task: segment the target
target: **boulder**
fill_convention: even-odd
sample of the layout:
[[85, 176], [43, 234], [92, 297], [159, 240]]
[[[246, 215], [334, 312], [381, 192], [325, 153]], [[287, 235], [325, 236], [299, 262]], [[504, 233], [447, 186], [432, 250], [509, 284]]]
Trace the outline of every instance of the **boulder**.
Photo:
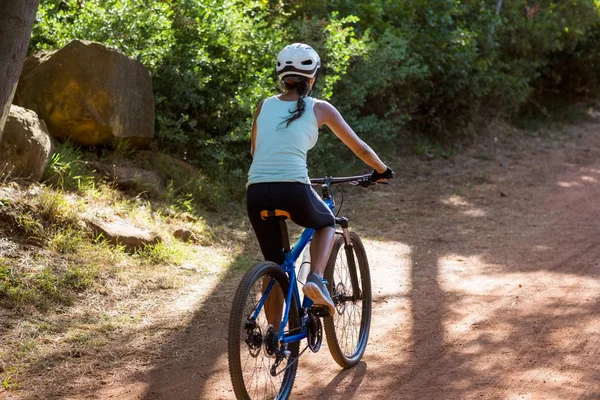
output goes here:
[[187, 179], [194, 179], [198, 177], [200, 170], [184, 161], [164, 153], [148, 151], [149, 150], [143, 150], [141, 151], [137, 151], [131, 156], [135, 161], [144, 168], [148, 168], [150, 169], [157, 166], [162, 166], [161, 169], [169, 171]]
[[41, 180], [47, 165], [52, 156], [54, 149], [52, 141], [44, 121], [39, 119], [35, 112], [11, 104], [10, 111], [0, 143], [0, 174], [16, 178], [21, 178], [36, 181]]
[[181, 228], [174, 231], [173, 234], [174, 237], [184, 242], [188, 242], [193, 241], [191, 242], [197, 243], [198, 241], [193, 232], [189, 230], [184, 228]]
[[114, 244], [125, 246], [129, 250], [135, 250], [143, 248], [146, 245], [160, 243], [161, 239], [159, 236], [135, 227], [125, 220], [117, 218], [111, 221], [104, 221], [97, 218], [86, 218], [86, 222], [89, 223], [97, 235], [102, 235], [109, 241]]
[[155, 112], [151, 78], [150, 73], [142, 63], [115, 50], [109, 49], [100, 44], [86, 41], [75, 40], [63, 48], [53, 52], [40, 53], [27, 59], [16, 91], [14, 103], [33, 110], [46, 122], [50, 134], [60, 140], [71, 139], [74, 143], [85, 146], [102, 145], [110, 145], [120, 140], [124, 140], [133, 147], [141, 148], [148, 146], [154, 135]]
[[118, 186], [125, 189], [150, 191], [156, 194], [163, 192], [165, 188], [161, 179], [156, 173], [143, 169], [131, 167], [125, 167], [113, 165], [109, 172], [111, 180]]

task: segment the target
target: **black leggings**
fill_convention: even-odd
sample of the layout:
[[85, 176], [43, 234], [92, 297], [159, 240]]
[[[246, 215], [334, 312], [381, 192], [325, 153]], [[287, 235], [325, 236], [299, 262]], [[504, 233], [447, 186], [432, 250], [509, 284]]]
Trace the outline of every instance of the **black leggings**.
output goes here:
[[274, 220], [263, 221], [259, 213], [263, 210], [270, 210], [277, 209], [284, 210], [290, 213], [292, 221], [301, 226], [317, 230], [329, 226], [334, 227], [335, 222], [333, 214], [318, 194], [309, 185], [297, 182], [254, 183], [247, 188], [247, 205], [248, 215], [257, 237], [265, 260], [272, 261], [281, 265], [284, 260], [282, 237], [278, 222]]

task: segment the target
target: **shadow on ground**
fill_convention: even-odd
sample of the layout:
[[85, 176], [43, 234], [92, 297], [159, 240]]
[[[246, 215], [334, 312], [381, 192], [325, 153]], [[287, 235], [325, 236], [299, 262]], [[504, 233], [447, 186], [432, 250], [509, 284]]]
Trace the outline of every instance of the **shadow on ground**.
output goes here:
[[[389, 258], [386, 264], [372, 265], [373, 280], [386, 281], [389, 270], [407, 268], [404, 280], [391, 283], [396, 291], [376, 303], [376, 312], [383, 309], [382, 300], [402, 301], [402, 308], [391, 302], [373, 323], [374, 332], [384, 320], [405, 317], [408, 322], [396, 325], [382, 334], [386, 338], [370, 341], [365, 360], [348, 372], [325, 364], [311, 387], [304, 387], [295, 398], [344, 399], [401, 399], [405, 400], [495, 398], [593, 398], [599, 393], [600, 363], [599, 339], [600, 319], [600, 226], [600, 183], [600, 151], [591, 145], [598, 139], [596, 124], [567, 141], [524, 140], [521, 148], [496, 153], [493, 157], [478, 157], [475, 149], [452, 160], [412, 161], [402, 166], [402, 173], [393, 186], [366, 191], [348, 190], [344, 210], [361, 236], [381, 242], [383, 246], [401, 244], [411, 249], [406, 259]], [[233, 293], [243, 271], [231, 267], [199, 305], [185, 328], [174, 331], [158, 350], [151, 372], [133, 375], [132, 384], [112, 397], [122, 399], [232, 399], [233, 395], [226, 380], [226, 343], [227, 321]], [[104, 392], [99, 382], [94, 392], [76, 393], [71, 398], [93, 398]], [[115, 356], [113, 367], [120, 368], [125, 364]], [[245, 251], [232, 265], [244, 264]]]
[[[591, 333], [598, 327], [598, 287], [600, 251], [597, 222], [600, 218], [600, 206], [591, 200], [600, 196], [600, 173], [595, 167], [595, 153], [587, 152], [585, 142], [562, 150], [553, 143], [540, 147], [534, 140], [529, 158], [499, 162], [466, 157], [453, 163], [445, 161], [408, 166], [409, 176], [390, 189], [379, 188], [370, 193], [349, 191], [346, 200], [356, 230], [364, 236], [390, 243], [402, 243], [410, 248], [408, 290], [410, 329], [390, 333], [389, 338], [396, 350], [389, 357], [363, 363], [353, 370], [339, 372], [311, 390], [302, 391], [298, 398], [381, 398], [415, 400], [425, 399], [508, 398], [512, 396], [552, 394], [552, 398], [584, 398], [593, 394], [598, 376], [598, 338]], [[174, 348], [194, 348], [184, 363], [174, 360], [169, 346], [163, 351], [164, 359], [149, 376], [139, 377], [150, 384], [142, 398], [149, 399], [171, 398], [175, 392], [178, 399], [231, 398], [231, 393], [216, 394], [207, 386], [213, 375], [223, 376], [227, 320], [222, 316], [227, 314], [238, 272], [228, 272], [200, 309], [187, 330], [173, 335]], [[385, 280], [385, 271], [373, 274]]]

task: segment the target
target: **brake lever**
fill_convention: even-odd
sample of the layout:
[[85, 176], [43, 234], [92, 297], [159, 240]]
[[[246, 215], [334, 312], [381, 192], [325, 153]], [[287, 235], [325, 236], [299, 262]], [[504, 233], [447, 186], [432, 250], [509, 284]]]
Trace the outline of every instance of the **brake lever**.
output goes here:
[[367, 188], [375, 184], [369, 179], [363, 179], [363, 180], [358, 182], [358, 185], [364, 188]]
[[370, 180], [366, 180], [356, 183], [363, 188], [368, 188], [372, 186], [381, 184], [386, 185], [390, 185], [388, 181], [387, 180], [385, 181], [373, 182]]

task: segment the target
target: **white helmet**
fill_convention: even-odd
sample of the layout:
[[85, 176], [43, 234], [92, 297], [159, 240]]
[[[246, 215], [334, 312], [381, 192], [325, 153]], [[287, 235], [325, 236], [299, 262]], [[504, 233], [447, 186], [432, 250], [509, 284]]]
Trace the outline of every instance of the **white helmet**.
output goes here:
[[316, 51], [307, 44], [295, 43], [285, 47], [278, 55], [277, 60], [277, 66], [276, 68], [279, 79], [287, 75], [295, 75], [304, 76], [310, 78], [314, 77], [320, 65], [320, 58]]

